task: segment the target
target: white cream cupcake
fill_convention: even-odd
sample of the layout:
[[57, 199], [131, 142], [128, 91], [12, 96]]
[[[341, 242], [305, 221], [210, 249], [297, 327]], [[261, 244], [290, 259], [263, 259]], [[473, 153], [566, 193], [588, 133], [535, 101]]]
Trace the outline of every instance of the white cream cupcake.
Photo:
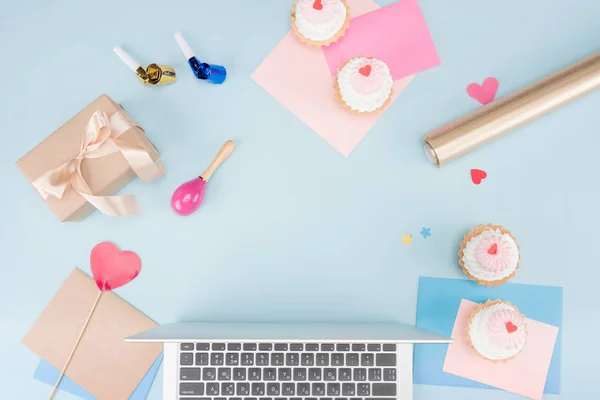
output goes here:
[[514, 276], [519, 266], [520, 253], [520, 249], [510, 231], [507, 230], [500, 226], [488, 224], [478, 226], [465, 235], [460, 247], [459, 256], [459, 262], [463, 269], [463, 272], [471, 279], [484, 286], [497, 286], [507, 281]]
[[485, 304], [481, 304], [470, 314], [467, 325], [467, 339], [472, 347], [478, 354], [487, 359], [494, 362], [505, 362], [514, 358], [521, 352], [526, 344], [528, 334], [524, 317], [515, 306], [508, 302], [503, 302], [499, 300], [492, 301], [488, 300]]
[[390, 70], [385, 62], [371, 57], [355, 57], [346, 62], [339, 70], [335, 79], [335, 85], [336, 95], [341, 102], [350, 110], [358, 114], [367, 114], [377, 112], [385, 107], [391, 100], [393, 88], [393, 80]]
[[296, 4], [292, 8], [292, 12], [291, 17], [293, 30], [300, 40], [310, 45], [319, 46], [326, 46], [336, 41], [343, 36], [349, 25], [350, 17], [349, 8], [345, 0], [296, 0]]

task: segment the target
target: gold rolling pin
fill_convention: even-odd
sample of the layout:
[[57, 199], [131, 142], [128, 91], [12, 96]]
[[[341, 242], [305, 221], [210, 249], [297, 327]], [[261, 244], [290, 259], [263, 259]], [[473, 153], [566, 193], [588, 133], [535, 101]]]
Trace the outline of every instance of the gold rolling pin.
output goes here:
[[583, 96], [600, 87], [600, 51], [570, 66], [474, 111], [425, 135], [423, 139], [425, 152], [429, 160], [435, 165], [439, 167], [464, 155], [519, 127]]

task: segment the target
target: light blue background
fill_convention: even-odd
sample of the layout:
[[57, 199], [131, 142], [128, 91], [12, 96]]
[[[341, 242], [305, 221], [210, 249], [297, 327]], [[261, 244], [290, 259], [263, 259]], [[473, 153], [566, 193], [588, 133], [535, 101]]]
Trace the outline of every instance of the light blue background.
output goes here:
[[[598, 259], [598, 149], [600, 145], [600, 92], [595, 93], [439, 170], [430, 166], [423, 155], [420, 142], [422, 134], [479, 106], [465, 94], [466, 85], [492, 75], [499, 79], [501, 96], [599, 49], [598, 0], [419, 1], [443, 64], [417, 76], [349, 158], [343, 158], [248, 77], [288, 30], [291, 0], [228, 1], [2, 1], [0, 17], [0, 62], [4, 79], [0, 82], [0, 155], [3, 189], [0, 201], [2, 291], [0, 297], [0, 399], [44, 399], [50, 388], [31, 379], [39, 359], [19, 342], [74, 266], [89, 270], [88, 253], [98, 241], [109, 240], [139, 253], [144, 263], [140, 277], [117, 293], [159, 322], [237, 320], [415, 321], [418, 275], [461, 278], [456, 254], [461, 236], [477, 223], [498, 222], [514, 232], [522, 248], [522, 268], [513, 282], [564, 287], [562, 393], [544, 399], [591, 399], [599, 395], [600, 347], [597, 342], [600, 323], [595, 297], [600, 277]], [[118, 100], [144, 127], [161, 152], [167, 175], [154, 183], [132, 182], [123, 192], [136, 194], [143, 210], [140, 216], [116, 219], [95, 213], [79, 224], [60, 224], [12, 163], [103, 92]], [[178, 218], [169, 208], [170, 193], [181, 183], [199, 174], [229, 137], [238, 141], [237, 150], [210, 182], [203, 208], [192, 217]], [[141, 61], [173, 64], [180, 79], [173, 87], [143, 87], [110, 50], [120, 44]], [[221, 88], [194, 81], [171, 35], [181, 29], [202, 59], [228, 66], [229, 78]], [[510, 400], [519, 396], [492, 390], [415, 385], [415, 400]], [[483, 168], [489, 176], [479, 187], [470, 183], [469, 169]], [[160, 400], [161, 380], [157, 379], [149, 399]], [[424, 241], [418, 233], [423, 225], [431, 228], [432, 236]], [[406, 232], [416, 238], [409, 248], [399, 241]]]

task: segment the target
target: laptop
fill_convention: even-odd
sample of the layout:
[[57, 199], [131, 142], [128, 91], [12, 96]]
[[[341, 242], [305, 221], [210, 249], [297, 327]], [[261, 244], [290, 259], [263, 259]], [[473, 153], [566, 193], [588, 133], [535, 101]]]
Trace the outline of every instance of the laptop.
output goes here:
[[128, 338], [126, 342], [164, 342], [163, 400], [412, 400], [413, 345], [417, 343], [451, 343], [452, 339], [437, 335], [406, 324], [390, 323], [178, 323], [156, 327]]

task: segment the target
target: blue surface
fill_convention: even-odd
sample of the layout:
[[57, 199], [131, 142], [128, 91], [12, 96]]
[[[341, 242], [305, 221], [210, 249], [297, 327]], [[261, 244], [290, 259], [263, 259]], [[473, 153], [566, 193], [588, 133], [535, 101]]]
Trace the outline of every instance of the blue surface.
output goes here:
[[[151, 388], [163, 358], [162, 352], [129, 398], [129, 400], [145, 400]], [[61, 372], [44, 360], [41, 360], [34, 374], [34, 378], [49, 385], [54, 386]], [[84, 400], [96, 400], [96, 398], [67, 376], [64, 376], [59, 385], [60, 390], [73, 394]]]
[[[492, 76], [499, 79], [501, 96], [600, 49], [600, 2], [594, 0], [419, 1], [443, 65], [418, 75], [349, 158], [343, 158], [248, 77], [288, 30], [291, 0], [149, 1], [4, 1], [0, 14], [0, 61], [5, 79], [0, 81], [0, 164], [3, 189], [0, 204], [2, 290], [0, 294], [0, 396], [3, 400], [40, 399], [49, 394], [48, 386], [31, 379], [39, 359], [19, 342], [75, 265], [89, 272], [89, 252], [95, 244], [106, 239], [138, 252], [144, 262], [140, 277], [116, 293], [160, 323], [180, 321], [243, 320], [394, 321], [415, 323], [418, 276], [462, 278], [456, 255], [462, 235], [478, 223], [498, 223], [513, 231], [522, 249], [522, 267], [513, 282], [564, 287], [561, 395], [544, 395], [545, 400], [598, 398], [600, 359], [598, 306], [595, 301], [600, 275], [597, 258], [600, 196], [597, 159], [600, 139], [600, 91], [590, 95], [440, 170], [430, 166], [421, 151], [422, 134], [479, 106], [465, 94], [467, 84]], [[13, 163], [102, 92], [119, 101], [141, 123], [162, 153], [167, 175], [152, 184], [135, 180], [121, 192], [136, 194], [143, 211], [140, 216], [118, 219], [95, 213], [79, 224], [59, 224]], [[169, 208], [170, 195], [178, 185], [200, 174], [226, 140], [232, 138], [239, 146], [210, 182], [202, 208], [191, 217], [178, 217]], [[110, 50], [118, 44], [145, 64], [155, 62], [173, 65], [179, 74], [178, 83], [163, 87], [144, 87]], [[415, 400], [513, 400], [521, 397], [500, 391], [415, 384]], [[194, 78], [172, 35], [181, 30], [201, 60], [226, 66], [229, 74], [224, 85], [210, 85]], [[470, 168], [484, 169], [489, 175], [479, 187], [470, 183]], [[157, 379], [148, 398], [161, 398], [161, 379]], [[414, 240], [409, 247], [401, 243], [401, 235], [411, 233]], [[424, 239], [418, 234], [423, 226], [431, 228], [431, 237]], [[72, 399], [71, 395], [60, 393], [58, 400]]]
[[[560, 327], [545, 385], [544, 393], [560, 393], [563, 288], [557, 287], [517, 284], [505, 284], [498, 287], [487, 288], [469, 280], [465, 280], [419, 277], [417, 313], [417, 326], [445, 336], [451, 336], [459, 307], [462, 299], [482, 303], [490, 299], [508, 301], [515, 305], [529, 318], [554, 326]], [[448, 345], [415, 345], [414, 383], [481, 388], [492, 388], [492, 387], [442, 371]]]

